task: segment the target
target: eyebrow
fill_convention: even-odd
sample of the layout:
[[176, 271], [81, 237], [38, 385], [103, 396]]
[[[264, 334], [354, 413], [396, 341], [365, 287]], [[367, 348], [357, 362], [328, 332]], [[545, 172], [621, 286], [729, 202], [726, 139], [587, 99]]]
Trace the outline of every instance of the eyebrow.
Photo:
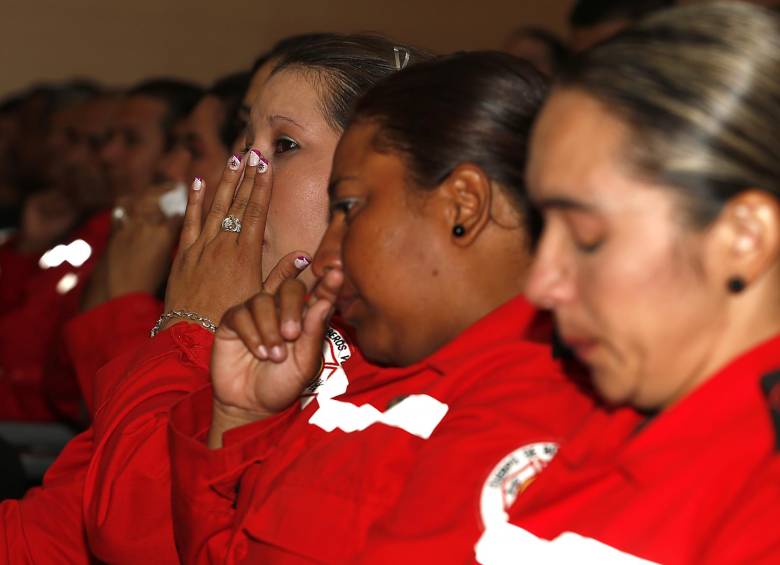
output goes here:
[[289, 117], [282, 115], [276, 114], [268, 117], [268, 121], [272, 126], [275, 121], [284, 121], [292, 124], [296, 126], [301, 129], [305, 130], [305, 128], [299, 123], [293, 119]]
[[542, 210], [553, 209], [573, 210], [577, 211], [592, 212], [596, 211], [595, 207], [571, 198], [563, 197], [551, 197], [547, 198], [543, 198], [537, 201], [533, 201], [535, 206]]
[[359, 179], [355, 176], [342, 176], [334, 179], [329, 183], [328, 188], [328, 196], [331, 201], [334, 197], [337, 186], [343, 182], [350, 181], [356, 181]]

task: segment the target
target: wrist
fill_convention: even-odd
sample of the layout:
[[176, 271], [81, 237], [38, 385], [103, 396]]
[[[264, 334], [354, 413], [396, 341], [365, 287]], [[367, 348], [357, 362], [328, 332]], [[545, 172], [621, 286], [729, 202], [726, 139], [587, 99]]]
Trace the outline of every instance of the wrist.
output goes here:
[[160, 332], [182, 321], [195, 323], [214, 334], [217, 329], [217, 325], [209, 319], [195, 312], [179, 310], [166, 311], [160, 318], [150, 332], [150, 337], [154, 337]]
[[222, 448], [222, 437], [224, 433], [232, 429], [257, 422], [274, 416], [275, 414], [269, 412], [249, 410], [223, 403], [214, 397], [212, 411], [212, 420], [208, 435], [208, 446], [212, 449]]

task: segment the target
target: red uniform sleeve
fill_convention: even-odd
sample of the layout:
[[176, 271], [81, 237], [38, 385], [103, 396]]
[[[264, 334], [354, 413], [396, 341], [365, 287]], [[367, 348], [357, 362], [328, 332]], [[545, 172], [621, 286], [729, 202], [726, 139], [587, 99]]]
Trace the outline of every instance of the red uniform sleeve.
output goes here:
[[68, 322], [65, 327], [64, 336], [69, 358], [76, 373], [80, 389], [90, 415], [94, 415], [94, 380], [98, 369], [123, 352], [133, 350], [149, 340], [149, 332], [162, 312], [163, 304], [151, 295], [146, 293], [132, 293], [103, 303], [92, 309], [77, 316]]
[[[496, 367], [488, 372], [492, 380], [491, 387], [472, 387], [450, 405], [450, 412], [426, 443], [415, 466], [408, 472], [404, 488], [393, 510], [370, 528], [363, 553], [356, 562], [374, 565], [388, 563], [420, 564], [473, 562], [475, 545], [483, 531], [483, 504], [497, 505], [495, 495], [482, 500], [488, 483], [504, 461], [515, 461], [505, 466], [507, 490], [522, 491], [535, 477], [558, 444], [574, 431], [593, 409], [592, 401], [559, 373], [545, 356], [540, 356], [536, 376], [530, 377], [535, 367]], [[495, 512], [503, 512], [510, 501], [499, 495], [497, 508], [490, 508]], [[539, 452], [531, 458], [524, 464], [522, 460], [528, 450]], [[511, 473], [516, 473], [524, 482], [512, 483]], [[551, 419], [550, 412], [559, 415]]]
[[92, 453], [92, 431], [87, 431], [70, 441], [46, 474], [42, 486], [30, 490], [22, 500], [6, 500], [0, 506], [0, 563], [47, 565], [65, 563], [76, 564], [91, 562], [85, 539], [82, 511], [82, 493], [86, 472]]
[[170, 423], [170, 436], [173, 489], [174, 526], [181, 559], [183, 563], [213, 563], [230, 561], [229, 555], [243, 552], [244, 532], [235, 532], [233, 526], [240, 479], [246, 468], [264, 460], [275, 447], [280, 433], [284, 431], [292, 418], [301, 413], [297, 403], [278, 416], [227, 432], [223, 438], [224, 448], [213, 450], [208, 448], [204, 441], [211, 422], [212, 398], [211, 387], [207, 386], [178, 403], [172, 411]]
[[137, 350], [120, 355], [98, 371], [96, 383], [95, 398], [96, 411], [93, 424], [95, 448], [85, 481], [83, 501], [86, 530], [92, 552], [99, 560], [116, 564], [127, 563], [164, 563], [177, 561], [172, 525], [169, 454], [167, 432], [170, 407], [179, 399], [208, 382], [208, 363], [214, 336], [194, 324], [180, 323], [149, 340]]

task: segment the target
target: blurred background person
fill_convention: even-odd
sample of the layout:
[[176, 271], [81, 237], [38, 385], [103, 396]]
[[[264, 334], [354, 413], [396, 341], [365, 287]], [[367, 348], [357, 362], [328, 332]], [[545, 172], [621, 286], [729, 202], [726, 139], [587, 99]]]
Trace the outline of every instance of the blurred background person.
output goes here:
[[[84, 283], [107, 243], [110, 230], [109, 194], [116, 195], [139, 192], [152, 183], [157, 162], [172, 141], [172, 126], [189, 112], [200, 95], [200, 89], [192, 84], [173, 80], [158, 80], [145, 83], [132, 89], [118, 102], [109, 134], [97, 135], [107, 143], [99, 148], [100, 160], [106, 171], [106, 186], [96, 186], [98, 193], [90, 198], [62, 198], [62, 192], [55, 193], [60, 197], [54, 202], [63, 207], [56, 214], [59, 222], [64, 224], [67, 213], [69, 221], [81, 220], [74, 228], [49, 243], [62, 242], [40, 256], [40, 246], [24, 249], [37, 265], [29, 273], [9, 275], [5, 270], [0, 283], [0, 295], [9, 299], [0, 317], [0, 405], [0, 420], [81, 420], [80, 396], [73, 380], [60, 378], [58, 357], [62, 355], [61, 331], [63, 324], [77, 312]], [[34, 176], [44, 181], [54, 173], [59, 177], [62, 164], [48, 165], [58, 157], [45, 151]], [[20, 229], [22, 237], [30, 232], [30, 216], [26, 213]], [[81, 163], [90, 163], [96, 156], [91, 152]], [[56, 133], [51, 136], [54, 146], [62, 142]], [[1, 287], [8, 284], [19, 292], [11, 293]], [[54, 221], [40, 222], [50, 228]], [[72, 169], [78, 160], [67, 161]], [[77, 204], [86, 204], [86, 208], [76, 209]], [[73, 123], [63, 119], [62, 124]]]
[[676, 5], [674, 0], [577, 0], [569, 15], [570, 36], [569, 45], [572, 51], [578, 52], [589, 48], [608, 39], [650, 13]]
[[511, 33], [507, 38], [503, 46], [503, 51], [531, 62], [537, 69], [548, 77], [555, 75], [565, 63], [569, 56], [568, 48], [558, 36], [551, 32], [538, 27], [521, 27]]

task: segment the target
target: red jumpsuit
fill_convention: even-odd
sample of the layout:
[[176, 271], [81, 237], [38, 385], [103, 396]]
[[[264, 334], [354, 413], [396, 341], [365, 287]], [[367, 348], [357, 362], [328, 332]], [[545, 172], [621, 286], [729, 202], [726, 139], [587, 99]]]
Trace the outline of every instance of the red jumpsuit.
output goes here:
[[[71, 259], [76, 265], [66, 260], [59, 265], [44, 269], [37, 267], [31, 274], [28, 260], [18, 262], [16, 271], [2, 272], [0, 298], [4, 304], [0, 304], [0, 419], [38, 421], [66, 418], [75, 420], [79, 418], [80, 396], [74, 377], [61, 362], [61, 341], [63, 325], [78, 312], [81, 290], [98, 257], [106, 246], [110, 230], [110, 213], [104, 212], [94, 216], [72, 234], [68, 247], [81, 240], [89, 245], [88, 256], [83, 264], [84, 254], [77, 253]], [[5, 249], [4, 265], [11, 265], [12, 251]]]
[[[91, 428], [71, 441], [44, 478], [44, 486], [32, 490], [20, 501], [9, 500], [0, 504], [0, 563], [88, 563], [92, 557], [111, 564], [170, 563], [179, 561], [173, 539], [167, 430], [169, 406], [177, 400], [208, 382], [208, 368], [213, 335], [194, 324], [180, 323], [149, 340], [147, 328], [137, 327], [146, 337], [135, 336], [141, 345], [120, 355], [98, 371], [93, 381], [94, 422]], [[102, 335], [94, 333], [96, 348], [108, 353], [113, 336], [122, 335], [126, 330], [112, 325]], [[127, 308], [128, 303], [151, 307], [149, 297], [121, 300]], [[333, 337], [327, 343], [328, 350], [336, 351], [345, 345], [341, 339]], [[103, 312], [108, 314], [112, 308], [107, 302]], [[88, 340], [75, 340], [88, 347]]]
[[367, 563], [437, 563], [473, 557], [473, 546], [481, 532], [480, 506], [486, 504], [502, 512], [554, 455], [558, 443], [575, 430], [592, 410], [591, 400], [562, 375], [548, 345], [528, 339], [537, 313], [523, 297], [519, 296], [482, 319], [424, 361], [405, 368], [377, 369], [355, 354], [344, 364], [350, 380], [336, 370], [323, 387], [330, 387], [302, 411], [295, 406], [274, 418], [226, 432], [222, 450], [208, 450], [203, 441], [210, 423], [211, 395], [208, 386], [181, 401], [171, 411], [171, 458], [173, 478], [174, 525], [182, 559], [186, 563], [236, 562], [281, 563], [321, 562], [342, 564], [360, 556]]
[[482, 540], [478, 549], [482, 563], [499, 563], [545, 557], [551, 562], [576, 555], [579, 562], [607, 562], [607, 553], [615, 557], [615, 562], [630, 562], [631, 556], [665, 564], [700, 563], [780, 563], [780, 337], [775, 337], [734, 360], [682, 400], [650, 419], [640, 420], [637, 415], [624, 410], [612, 415], [597, 413], [565, 447], [541, 478], [511, 507], [511, 523], [521, 528], [497, 525], [493, 533]]
[[95, 376], [101, 367], [124, 352], [135, 349], [148, 341], [150, 330], [163, 312], [163, 304], [153, 296], [147, 293], [138, 292], [115, 298], [97, 306], [71, 319], [65, 326], [64, 337], [69, 359], [74, 368], [84, 400], [91, 416], [94, 412], [94, 396]]

